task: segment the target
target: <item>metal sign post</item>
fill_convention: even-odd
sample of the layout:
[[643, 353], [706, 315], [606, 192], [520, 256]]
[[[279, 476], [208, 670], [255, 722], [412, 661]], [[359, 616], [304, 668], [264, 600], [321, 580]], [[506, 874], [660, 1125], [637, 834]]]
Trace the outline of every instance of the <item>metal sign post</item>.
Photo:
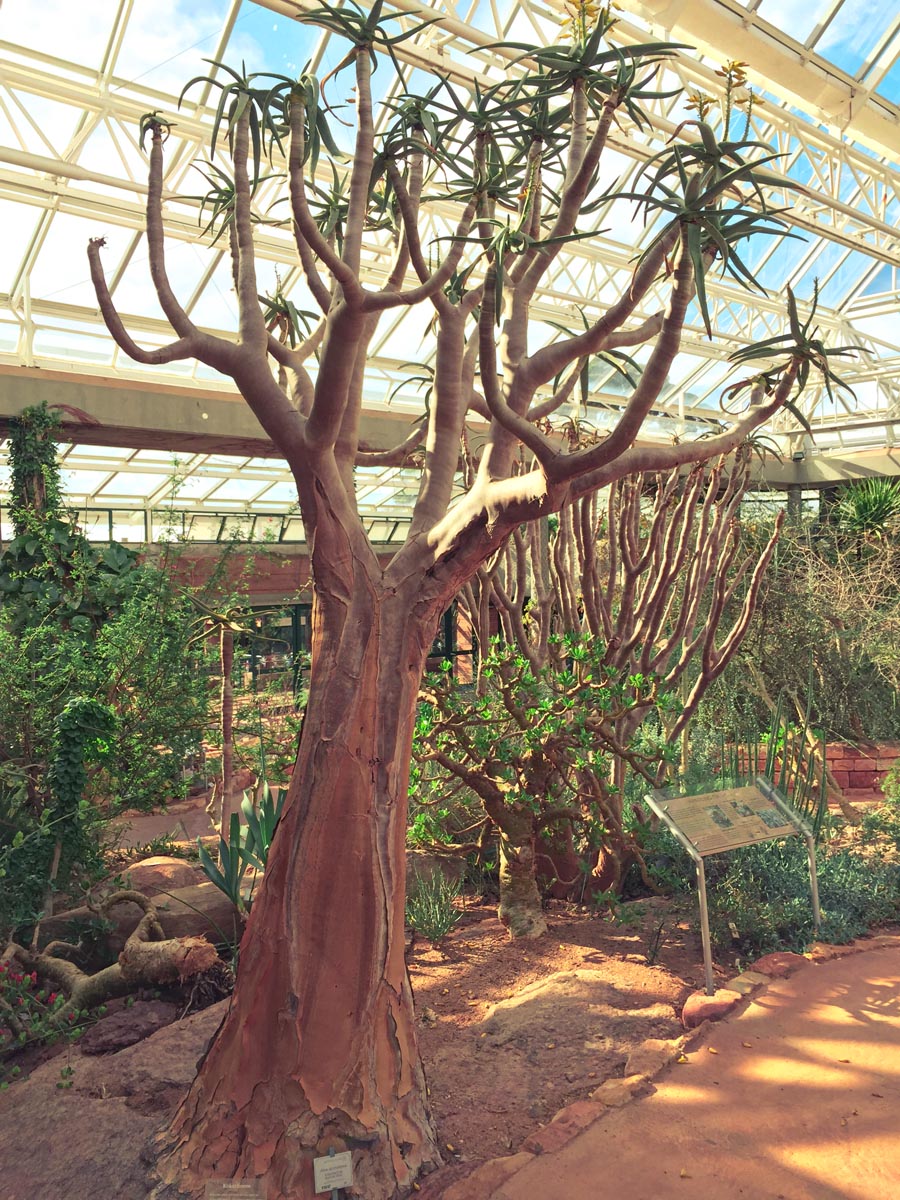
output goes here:
[[647, 805], [662, 821], [694, 861], [696, 869], [707, 995], [715, 992], [713, 973], [704, 859], [710, 855], [788, 836], [802, 836], [807, 843], [814, 924], [817, 932], [821, 922], [815, 858], [815, 840], [812, 831], [765, 777], [758, 776], [754, 785], [691, 796], [670, 796], [663, 790], [656, 790], [644, 796]]

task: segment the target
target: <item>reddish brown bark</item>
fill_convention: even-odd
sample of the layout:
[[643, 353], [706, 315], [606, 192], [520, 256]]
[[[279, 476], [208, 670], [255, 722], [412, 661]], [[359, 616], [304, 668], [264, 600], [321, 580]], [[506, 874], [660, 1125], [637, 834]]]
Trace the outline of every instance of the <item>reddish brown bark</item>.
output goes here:
[[206, 1179], [266, 1178], [270, 1197], [313, 1198], [313, 1157], [333, 1145], [352, 1150], [363, 1189], [349, 1194], [391, 1198], [439, 1159], [417, 1048], [412, 998], [404, 960], [405, 839], [409, 760], [419, 681], [434, 633], [438, 608], [424, 607], [410, 620], [421, 587], [385, 590], [374, 554], [348, 569], [347, 545], [331, 547], [341, 569], [322, 569], [330, 577], [318, 596], [307, 716], [285, 809], [242, 945], [237, 989], [226, 1019], [166, 1137], [161, 1177], [178, 1188], [164, 1194], [200, 1195]]

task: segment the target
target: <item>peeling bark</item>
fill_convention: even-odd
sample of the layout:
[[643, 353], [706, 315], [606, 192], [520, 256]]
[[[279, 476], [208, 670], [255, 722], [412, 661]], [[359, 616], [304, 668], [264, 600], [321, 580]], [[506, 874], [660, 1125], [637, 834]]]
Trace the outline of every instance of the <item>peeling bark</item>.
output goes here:
[[349, 1191], [366, 1199], [398, 1196], [419, 1174], [441, 1162], [417, 1049], [411, 990], [404, 960], [405, 841], [409, 763], [419, 681], [433, 636], [437, 610], [426, 608], [416, 620], [402, 619], [415, 606], [418, 587], [399, 596], [385, 592], [375, 572], [355, 564], [346, 585], [318, 593], [309, 702], [297, 763], [260, 894], [255, 901], [242, 947], [238, 984], [228, 1015], [163, 1143], [162, 1177], [188, 1195], [201, 1195], [205, 1180], [266, 1178], [270, 1197], [313, 1197], [313, 1158], [333, 1144], [351, 1149], [364, 1191]]

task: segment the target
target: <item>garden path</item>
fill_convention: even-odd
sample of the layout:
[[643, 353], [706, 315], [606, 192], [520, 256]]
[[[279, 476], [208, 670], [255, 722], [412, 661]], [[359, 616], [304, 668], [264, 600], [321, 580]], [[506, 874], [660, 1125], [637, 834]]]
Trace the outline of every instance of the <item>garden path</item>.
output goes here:
[[674, 1064], [657, 1081], [653, 1094], [607, 1114], [559, 1150], [536, 1157], [483, 1200], [675, 1200], [871, 1200], [900, 1195], [900, 939], [879, 939], [880, 947], [806, 968], [758, 993], [741, 1014], [709, 1027], [680, 1064]]

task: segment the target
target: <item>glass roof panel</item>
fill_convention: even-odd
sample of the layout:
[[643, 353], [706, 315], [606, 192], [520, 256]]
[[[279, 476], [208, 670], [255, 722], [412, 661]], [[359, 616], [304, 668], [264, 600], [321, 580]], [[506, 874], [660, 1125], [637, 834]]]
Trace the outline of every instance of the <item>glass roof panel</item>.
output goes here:
[[5, 40], [19, 45], [39, 48], [43, 53], [78, 63], [90, 64], [100, 60], [104, 52], [119, 4], [119, 0], [83, 0], [79, 3], [77, 18], [73, 18], [71, 6], [59, 1], [36, 4], [31, 0], [7, 0], [3, 7], [2, 34]]
[[121, 472], [117, 474], [107, 483], [94, 494], [99, 500], [115, 497], [136, 497], [147, 498], [164, 488], [168, 484], [170, 476], [163, 474]]
[[[296, 74], [311, 57], [320, 78], [337, 66], [346, 49], [319, 28], [289, 18], [295, 0], [84, 0], [75, 23], [64, 0], [6, 0], [1, 36], [19, 47], [7, 53], [14, 70], [0, 78], [0, 140], [26, 159], [8, 161], [0, 191], [0, 293], [15, 293], [0, 313], [0, 364], [90, 370], [97, 364], [113, 376], [195, 384], [219, 377], [205, 366], [185, 362], [147, 370], [118, 353], [99, 324], [83, 251], [88, 235], [106, 234], [104, 260], [116, 301], [141, 344], [155, 346], [170, 338], [149, 278], [142, 214], [146, 161], [137, 148], [136, 111], [174, 112], [180, 88], [226, 45], [224, 60], [253, 69]], [[869, 136], [856, 143], [856, 115], [868, 116], [865, 99], [849, 95], [842, 109], [837, 75], [827, 113], [797, 103], [809, 74], [760, 76], [751, 60], [755, 129], [775, 138], [788, 155], [773, 167], [808, 189], [776, 195], [787, 221], [805, 240], [762, 239], [740, 251], [771, 295], [755, 303], [727, 275], [710, 278], [710, 303], [724, 336], [709, 344], [694, 304], [691, 330], [669, 382], [671, 405], [705, 403], [711, 380], [728, 377], [722, 357], [751, 337], [770, 337], [782, 331], [784, 284], [796, 279], [805, 304], [814, 277], [821, 279], [820, 319], [827, 338], [872, 338], [880, 382], [857, 392], [876, 414], [894, 404], [889, 378], [897, 359], [897, 318], [876, 298], [895, 296], [900, 268], [897, 154], [886, 155]], [[174, 287], [199, 325], [233, 334], [236, 317], [230, 268], [222, 242], [211, 249], [197, 228], [198, 204], [175, 197], [204, 190], [190, 161], [205, 159], [217, 91], [192, 90], [166, 148], [167, 269]], [[866, 86], [900, 102], [897, 6], [869, 0], [765, 0], [745, 4], [751, 26], [757, 15], [778, 27], [779, 43], [793, 38], [852, 74], [865, 71]], [[453, 17], [453, 29], [431, 26], [399, 52], [416, 62], [405, 67], [407, 80], [427, 89], [433, 80], [422, 61], [453, 71], [457, 89], [470, 74], [498, 79], [518, 68], [479, 43], [503, 37], [554, 40], [559, 36], [560, 0], [481, 0], [463, 5], [433, 0], [433, 11]], [[560, 255], [529, 332], [533, 347], [555, 336], [547, 320], [577, 323], [579, 306], [593, 314], [627, 287], [637, 248], [648, 244], [661, 224], [645, 231], [632, 203], [619, 200], [597, 210], [592, 239]], [[373, 340], [365, 403], [378, 409], [400, 383], [393, 406], [421, 411], [424, 390], [406, 363], [429, 360], [434, 346], [425, 333], [430, 313], [386, 313]], [[648, 102], [652, 124], [641, 130], [628, 120], [615, 130], [594, 195], [633, 186], [643, 163], [671, 140], [679, 120], [693, 117], [682, 97]], [[278, 277], [298, 308], [314, 307], [296, 267], [289, 229], [259, 226], [259, 290], [270, 290]], [[716, 70], [732, 49], [708, 47], [704, 57], [686, 54], [667, 65], [659, 84], [716, 92]], [[254, 459], [244, 483], [281, 504], [291, 503], [292, 484]], [[222, 469], [222, 479], [189, 475], [180, 504], [215, 493], [237, 470], [239, 460], [206, 461], [201, 470]], [[621, 0], [621, 37], [647, 39], [638, 0]], [[396, 503], [415, 492], [417, 482], [379, 471], [370, 479]], [[349, 76], [343, 72], [327, 83], [328, 102], [341, 107], [352, 97]], [[258, 191], [259, 216], [286, 215], [285, 207], [270, 209], [280, 185], [271, 180]], [[424, 243], [448, 233], [453, 211], [434, 214]], [[376, 95], [397, 87], [386, 59], [375, 73]], [[366, 261], [382, 264], [387, 243], [378, 235], [365, 250]], [[622, 381], [609, 380], [610, 395], [624, 395]], [[415, 18], [404, 12], [394, 28], [407, 28]], [[651, 315], [660, 293], [634, 319]], [[337, 134], [348, 147], [350, 132], [335, 124]], [[693, 4], [675, 14], [688, 19]]]
[[798, 41], [804, 43], [832, 6], [833, 0], [762, 0], [756, 9], [760, 16]]
[[133, 7], [115, 66], [117, 80], [178, 95], [189, 79], [196, 75], [207, 75], [209, 67], [203, 60], [214, 56], [228, 8], [228, 0], [137, 0]]
[[831, 21], [820, 37], [810, 43], [814, 48], [847, 73], [856, 76], [872, 51], [892, 25], [896, 22], [897, 14], [894, 6], [881, 0], [843, 0]]
[[900, 104], [900, 59], [899, 57], [887, 71], [875, 90], [894, 104]]

